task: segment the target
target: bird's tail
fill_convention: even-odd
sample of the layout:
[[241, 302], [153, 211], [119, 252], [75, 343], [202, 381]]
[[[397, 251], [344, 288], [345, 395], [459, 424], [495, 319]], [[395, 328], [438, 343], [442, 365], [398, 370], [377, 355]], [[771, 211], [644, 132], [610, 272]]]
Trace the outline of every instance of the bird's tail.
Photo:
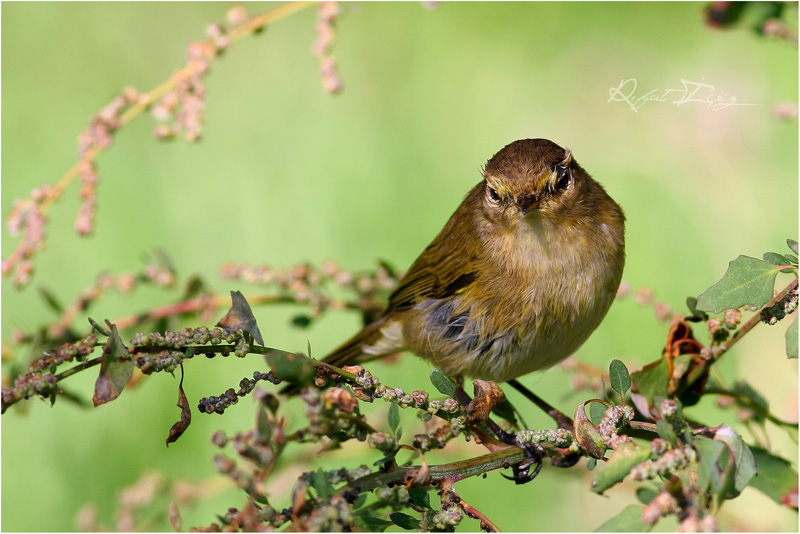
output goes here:
[[[378, 344], [383, 336], [381, 330], [387, 321], [387, 316], [383, 316], [366, 326], [358, 333], [326, 356], [322, 361], [338, 367], [361, 364], [399, 351], [399, 348], [382, 352], [364, 352], [364, 348]], [[293, 385], [288, 385], [279, 392], [286, 395], [294, 395], [300, 392], [300, 387]]]

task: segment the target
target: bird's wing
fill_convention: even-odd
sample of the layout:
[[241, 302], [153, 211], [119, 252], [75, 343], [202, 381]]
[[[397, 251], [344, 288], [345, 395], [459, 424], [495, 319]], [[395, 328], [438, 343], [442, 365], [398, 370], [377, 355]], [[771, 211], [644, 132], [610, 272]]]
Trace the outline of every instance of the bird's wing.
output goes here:
[[437, 254], [432, 248], [433, 244], [412, 266], [407, 273], [400, 281], [398, 286], [390, 297], [387, 312], [401, 311], [409, 309], [426, 300], [433, 299], [442, 299], [456, 294], [475, 282], [478, 276], [476, 270], [470, 270], [466, 259], [457, 251], [446, 254]]
[[390, 327], [394, 321], [402, 321], [403, 312], [426, 300], [447, 298], [465, 289], [476, 281], [478, 277], [477, 271], [469, 269], [475, 265], [474, 257], [465, 252], [464, 234], [452, 231], [452, 219], [413, 264], [390, 297], [387, 308], [379, 319], [368, 325], [354, 336], [327, 356], [323, 361], [339, 366], [365, 362], [385, 355], [394, 351], [404, 350], [402, 346], [392, 346], [394, 342], [385, 342], [387, 353], [365, 354], [362, 347], [379, 344], [384, 337], [382, 329]]
[[411, 308], [425, 300], [447, 298], [465, 289], [478, 279], [476, 243], [474, 241], [476, 231], [469, 225], [473, 215], [464, 212], [464, 202], [441, 231], [410, 268], [390, 297], [386, 313], [405, 310]]
[[[387, 353], [364, 353], [364, 347], [379, 344], [385, 337], [382, 329], [397, 327], [397, 321], [402, 321], [403, 312], [426, 300], [433, 299], [443, 299], [457, 294], [476, 282], [479, 275], [475, 269], [476, 259], [475, 243], [468, 242], [468, 237], [474, 238], [474, 228], [467, 229], [457, 226], [471, 220], [471, 214], [464, 212], [466, 204], [462, 204], [439, 234], [414, 263], [402, 279], [390, 297], [387, 308], [377, 320], [367, 325], [357, 334], [326, 356], [323, 361], [339, 367], [346, 365], [359, 364], [402, 350], [402, 346], [391, 347], [392, 342], [385, 342]], [[284, 392], [295, 393], [297, 388], [285, 388]], [[480, 183], [470, 194], [480, 189]]]

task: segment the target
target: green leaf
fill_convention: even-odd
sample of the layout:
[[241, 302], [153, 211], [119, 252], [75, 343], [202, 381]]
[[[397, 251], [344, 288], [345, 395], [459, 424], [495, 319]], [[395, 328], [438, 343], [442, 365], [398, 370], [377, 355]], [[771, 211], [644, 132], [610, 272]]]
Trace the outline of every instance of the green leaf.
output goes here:
[[299, 386], [304, 386], [312, 383], [316, 373], [316, 369], [309, 358], [301, 354], [294, 354], [276, 349], [270, 349], [265, 355], [265, 359], [270, 368], [273, 375], [278, 378]]
[[54, 312], [60, 316], [64, 311], [64, 307], [55, 295], [51, 290], [45, 287], [39, 287], [40, 294], [48, 305]]
[[383, 457], [373, 462], [373, 465], [377, 467], [382, 470], [388, 470], [390, 466], [394, 461], [395, 456], [397, 451], [389, 452]]
[[261, 403], [258, 409], [256, 429], [258, 439], [266, 443], [270, 441], [274, 426], [271, 419], [268, 414], [267, 406], [263, 403]]
[[414, 530], [418, 529], [420, 521], [409, 515], [400, 512], [396, 512], [389, 515], [392, 522], [399, 527], [408, 530]]
[[94, 330], [95, 330], [103, 335], [107, 337], [109, 337], [112, 335], [111, 330], [108, 330], [104, 328], [95, 321], [90, 317], [89, 316], [88, 320], [92, 326]]
[[787, 244], [792, 251], [797, 255], [800, 255], [800, 252], [798, 252], [798, 244], [797, 240], [787, 239]]
[[439, 369], [435, 369], [430, 372], [430, 380], [439, 392], [449, 397], [455, 397], [456, 391], [456, 385], [454, 380], [443, 371]]
[[784, 255], [772, 252], [768, 252], [763, 254], [763, 260], [768, 263], [772, 265], [781, 266], [791, 264], [791, 259]]
[[716, 493], [721, 481], [721, 472], [718, 463], [725, 448], [724, 443], [700, 436], [699, 436], [693, 440], [693, 446], [697, 452], [698, 458], [698, 471], [697, 486], [702, 490], [710, 489], [711, 493]]
[[769, 411], [769, 405], [766, 399], [746, 382], [742, 380], [738, 380], [734, 385], [731, 390], [739, 396], [744, 397], [747, 401], [735, 396], [737, 404], [747, 408], [757, 407], [761, 410], [753, 410], [752, 416], [750, 416], [749, 420], [759, 424], [764, 424], [766, 419], [763, 414]]
[[589, 403], [589, 417], [592, 423], [596, 426], [600, 424], [608, 408], [608, 407], [603, 404], [597, 402]]
[[103, 354], [99, 376], [96, 381], [93, 402], [95, 407], [108, 402], [115, 400], [132, 377], [134, 363], [129, 354], [127, 348], [121, 338], [115, 325], [107, 322], [110, 328], [109, 337], [103, 348]]
[[393, 525], [393, 521], [384, 520], [370, 515], [366, 513], [361, 514], [354, 515], [354, 524], [360, 530], [366, 532], [384, 532], [389, 526]]
[[677, 436], [673, 427], [669, 422], [663, 419], [658, 419], [656, 422], [656, 426], [658, 435], [672, 445], [673, 447], [677, 445]]
[[590, 471], [594, 470], [597, 464], [597, 459], [595, 458], [589, 458], [586, 465], [588, 471], [589, 470]]
[[691, 319], [686, 320], [700, 321], [704, 321], [708, 319], [708, 315], [704, 312], [697, 309], [697, 297], [687, 297], [686, 304], [691, 314]]
[[311, 473], [310, 485], [316, 490], [318, 496], [326, 500], [331, 498], [336, 492], [321, 468]]
[[159, 266], [164, 268], [168, 270], [173, 274], [177, 273], [174, 263], [171, 258], [169, 254], [163, 248], [157, 247], [153, 250], [154, 255], [154, 259]]
[[661, 358], [646, 365], [639, 370], [631, 373], [632, 385], [632, 390], [631, 397], [639, 411], [643, 413], [647, 417], [651, 416], [651, 409], [657, 404], [654, 399], [657, 397], [662, 397], [666, 398], [669, 394], [668, 386], [669, 380], [669, 368], [666, 358]]
[[392, 278], [399, 278], [396, 268], [387, 260], [383, 259], [378, 259], [378, 266], [386, 270], [388, 276]]
[[277, 395], [263, 390], [259, 400], [261, 405], [270, 411], [274, 415], [276, 415], [280, 404], [280, 400]]
[[514, 407], [507, 399], [494, 408], [492, 412], [505, 420], [509, 422], [513, 425], [516, 425], [516, 416], [514, 412]]
[[796, 359], [798, 358], [798, 321], [796, 316], [785, 333], [786, 345], [786, 352], [788, 357]]
[[746, 256], [739, 256], [738, 258], [730, 262], [728, 269], [722, 279], [698, 297], [697, 309], [716, 313], [746, 305], [752, 305], [760, 308], [770, 300], [773, 296], [774, 281], [778, 271], [775, 267], [762, 260]]
[[798, 264], [797, 256], [793, 254], [786, 254], [786, 255], [770, 252], [766, 252], [763, 256], [764, 261], [776, 266], [787, 267], [779, 271], [783, 272], [795, 272]]
[[646, 365], [642, 369], [635, 371], [631, 374], [633, 390], [651, 400], [654, 396], [668, 396], [669, 367], [666, 358], [662, 358]]
[[611, 361], [609, 368], [609, 373], [611, 386], [622, 398], [631, 386], [631, 380], [630, 375], [624, 363], [617, 359]]
[[779, 504], [790, 506], [796, 499], [798, 484], [798, 472], [788, 460], [775, 456], [762, 448], [751, 447], [751, 451], [755, 459], [758, 469], [758, 476], [752, 479], [751, 485]]
[[307, 328], [311, 325], [312, 319], [309, 315], [305, 314], [299, 314], [291, 318], [292, 325], [299, 328]]
[[390, 404], [388, 415], [388, 423], [392, 433], [396, 434], [400, 421], [399, 407], [395, 401]]
[[645, 487], [641, 487], [636, 490], [636, 495], [638, 500], [643, 504], [648, 504], [660, 493], [653, 488]]
[[421, 487], [413, 487], [408, 490], [409, 497], [412, 503], [420, 507], [427, 509], [432, 510], [430, 502], [430, 498], [429, 494], [427, 490]]
[[586, 404], [596, 404], [605, 405], [604, 401], [594, 399], [580, 404], [575, 411], [573, 430], [574, 436], [580, 447], [592, 457], [598, 459], [603, 459], [607, 448], [595, 426], [586, 414]]
[[202, 278], [198, 275], [191, 275], [185, 284], [181, 300], [189, 300], [198, 297], [206, 287], [206, 285]]
[[609, 519], [593, 531], [596, 532], [649, 532], [653, 526], [644, 523], [641, 518], [643, 506], [637, 505], [628, 505], [615, 516]]
[[227, 331], [234, 331], [242, 330], [248, 332], [258, 344], [263, 345], [263, 340], [251, 309], [249, 305], [241, 292], [237, 291], [231, 291], [232, 306], [225, 316], [216, 324]]
[[630, 471], [632, 467], [648, 459], [651, 452], [649, 447], [645, 447], [629, 442], [625, 442], [616, 449], [610, 457], [607, 463], [600, 469], [596, 470], [594, 480], [592, 484], [592, 490], [597, 493], [601, 493], [621, 481]]
[[356, 510], [362, 507], [365, 503], [367, 499], [367, 495], [366, 493], [362, 493], [358, 495], [358, 496], [355, 500], [352, 505], [353, 509]]
[[735, 464], [734, 489], [739, 493], [748, 485], [752, 477], [756, 475], [758, 470], [752, 453], [749, 448], [738, 434], [730, 427], [726, 425], [722, 425], [716, 432], [714, 439], [725, 443], [733, 456]]

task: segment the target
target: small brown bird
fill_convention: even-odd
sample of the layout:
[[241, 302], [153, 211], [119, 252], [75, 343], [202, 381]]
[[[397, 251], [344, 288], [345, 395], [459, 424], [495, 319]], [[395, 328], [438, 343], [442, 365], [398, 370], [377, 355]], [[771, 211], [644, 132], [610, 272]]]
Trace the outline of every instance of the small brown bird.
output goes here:
[[624, 214], [613, 198], [575, 162], [571, 152], [546, 139], [523, 139], [507, 145], [490, 159], [482, 172], [483, 180], [472, 189], [438, 235], [413, 264], [390, 297], [387, 309], [379, 318], [323, 359], [336, 366], [357, 364], [406, 350], [425, 358], [452, 376], [464, 376], [500, 382], [555, 365], [579, 348], [600, 323], [614, 299], [624, 267]]

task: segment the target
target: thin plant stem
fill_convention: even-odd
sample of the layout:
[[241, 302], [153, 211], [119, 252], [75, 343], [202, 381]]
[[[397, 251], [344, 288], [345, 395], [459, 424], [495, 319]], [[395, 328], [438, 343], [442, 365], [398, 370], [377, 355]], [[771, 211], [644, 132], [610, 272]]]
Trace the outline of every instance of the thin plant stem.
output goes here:
[[[760, 313], [756, 313], [741, 328], [740, 327], [730, 339], [722, 343], [712, 346], [711, 350], [713, 359], [716, 360], [726, 353], [752, 329], [761, 322], [761, 317]], [[772, 298], [768, 303], [761, 307], [762, 310], [768, 308], [786, 297], [790, 292], [797, 291], [798, 287], [798, 278], [795, 278], [786, 288]]]
[[[143, 94], [128, 108], [119, 116], [119, 126], [116, 130], [129, 123], [154, 102], [176, 87], [180, 82], [193, 74], [199, 66], [194, 62], [190, 62], [174, 74], [167, 80], [151, 90]], [[233, 30], [230, 34], [231, 42], [236, 41], [265, 27], [317, 3], [312, 1], [299, 1], [284, 4], [266, 13], [252, 17], [247, 22]], [[87, 151], [56, 183], [41, 202], [38, 209], [43, 217], [55, 201], [59, 199], [64, 191], [79, 173], [80, 168], [87, 163], [91, 163], [99, 154], [108, 149], [95, 146]], [[8, 269], [4, 269], [2, 273], [3, 280], [13, 270], [11, 266], [24, 259], [26, 251], [23, 240], [4, 263], [8, 265]], [[211, 48], [213, 41], [209, 38], [204, 43]], [[29, 206], [33, 201], [28, 199], [22, 202]]]

